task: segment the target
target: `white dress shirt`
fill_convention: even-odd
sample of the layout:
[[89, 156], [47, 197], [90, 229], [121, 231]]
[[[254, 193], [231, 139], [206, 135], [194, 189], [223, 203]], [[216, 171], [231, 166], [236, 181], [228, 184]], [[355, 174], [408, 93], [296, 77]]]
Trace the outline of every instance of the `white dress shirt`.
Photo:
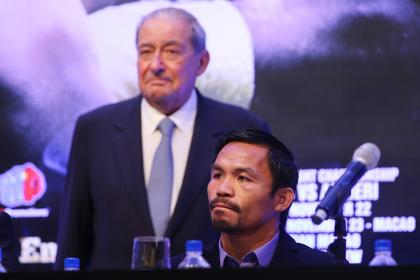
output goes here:
[[[171, 215], [173, 213], [183, 180], [189, 153], [194, 127], [195, 120], [197, 109], [197, 98], [195, 89], [190, 97], [184, 105], [168, 117], [173, 121], [175, 125], [172, 138], [172, 148], [174, 164], [174, 177], [171, 202]], [[161, 120], [167, 116], [154, 108], [142, 97], [141, 106], [141, 127], [143, 158], [143, 163], [146, 186], [147, 189], [150, 178], [153, 158], [161, 139], [161, 134], [157, 128]]]

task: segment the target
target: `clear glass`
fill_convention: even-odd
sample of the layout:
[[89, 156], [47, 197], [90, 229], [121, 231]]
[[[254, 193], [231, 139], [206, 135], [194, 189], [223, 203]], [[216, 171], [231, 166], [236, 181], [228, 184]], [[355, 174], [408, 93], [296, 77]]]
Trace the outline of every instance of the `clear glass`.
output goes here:
[[131, 267], [132, 270], [145, 270], [166, 269], [171, 269], [170, 254], [170, 242], [169, 238], [156, 236], [140, 236], [133, 239], [133, 245]]

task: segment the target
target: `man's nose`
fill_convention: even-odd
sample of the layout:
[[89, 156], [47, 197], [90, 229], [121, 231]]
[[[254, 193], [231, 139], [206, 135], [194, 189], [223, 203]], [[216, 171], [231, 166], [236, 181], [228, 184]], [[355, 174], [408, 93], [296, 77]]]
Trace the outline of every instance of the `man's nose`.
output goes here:
[[220, 183], [217, 187], [217, 194], [218, 196], [227, 197], [232, 197], [234, 194], [234, 188], [231, 179], [227, 178], [224, 179], [224, 180], [220, 182]]
[[163, 61], [160, 53], [158, 52], [156, 52], [153, 57], [151, 61], [150, 67], [153, 72], [157, 75], [161, 74], [164, 70], [165, 69]]

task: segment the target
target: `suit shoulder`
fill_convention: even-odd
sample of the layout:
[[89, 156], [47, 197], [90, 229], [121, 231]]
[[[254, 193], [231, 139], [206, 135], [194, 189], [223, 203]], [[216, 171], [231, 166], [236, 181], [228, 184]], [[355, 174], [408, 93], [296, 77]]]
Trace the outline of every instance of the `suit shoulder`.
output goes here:
[[79, 121], [90, 122], [107, 121], [115, 119], [122, 113], [133, 110], [135, 110], [137, 106], [140, 106], [140, 98], [137, 96], [126, 100], [108, 104], [103, 105], [80, 115], [79, 117]]
[[219, 121], [226, 124], [228, 126], [237, 126], [238, 123], [242, 124], [242, 126], [254, 127], [263, 129], [268, 131], [270, 130], [267, 122], [259, 115], [251, 111], [236, 105], [229, 104], [214, 100], [209, 98], [203, 97], [203, 103], [206, 107], [205, 111], [210, 113], [214, 121], [217, 122]]
[[203, 96], [203, 100], [208, 104], [206, 105], [210, 107], [215, 111], [221, 111], [224, 113], [234, 115], [257, 116], [256, 114], [244, 108], [237, 105], [230, 104], [215, 100], [210, 98], [204, 97]]
[[11, 228], [12, 226], [12, 219], [8, 213], [3, 211], [0, 211], [0, 224], [2, 229], [7, 228]]
[[302, 265], [333, 265], [334, 263], [334, 257], [329, 253], [319, 250], [311, 248], [306, 245], [299, 243], [295, 243], [295, 247], [298, 252], [300, 263]]

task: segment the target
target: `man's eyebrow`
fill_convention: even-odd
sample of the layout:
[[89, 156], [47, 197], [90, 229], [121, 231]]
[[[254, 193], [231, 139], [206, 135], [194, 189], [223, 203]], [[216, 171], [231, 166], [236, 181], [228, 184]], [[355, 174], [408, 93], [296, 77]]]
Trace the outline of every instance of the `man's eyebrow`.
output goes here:
[[222, 170], [222, 169], [218, 164], [214, 163], [211, 165], [211, 170]]
[[[246, 173], [250, 175], [251, 176], [256, 177], [257, 175], [257, 174], [254, 169], [246, 167], [239, 167], [234, 170], [234, 172], [235, 174]], [[214, 162], [211, 166], [211, 171], [222, 171], [223, 169], [222, 167], [215, 163]]]
[[258, 176], [257, 175], [257, 174], [254, 169], [246, 167], [240, 167], [236, 168], [234, 172], [237, 173], [245, 173], [249, 174], [254, 177]]
[[[163, 47], [172, 46], [177, 46], [181, 47], [184, 45], [180, 42], [175, 40], [169, 40], [171, 41], [164, 42]], [[149, 42], [141, 42], [143, 43], [139, 43], [138, 47], [154, 47], [154, 44]]]
[[165, 46], [171, 46], [173, 45], [180, 46], [184, 45], [180, 42], [175, 40], [171, 40], [166, 42], [162, 45]]
[[149, 43], [140, 43], [138, 46], [139, 48], [144, 47], [153, 47], [153, 44]]

